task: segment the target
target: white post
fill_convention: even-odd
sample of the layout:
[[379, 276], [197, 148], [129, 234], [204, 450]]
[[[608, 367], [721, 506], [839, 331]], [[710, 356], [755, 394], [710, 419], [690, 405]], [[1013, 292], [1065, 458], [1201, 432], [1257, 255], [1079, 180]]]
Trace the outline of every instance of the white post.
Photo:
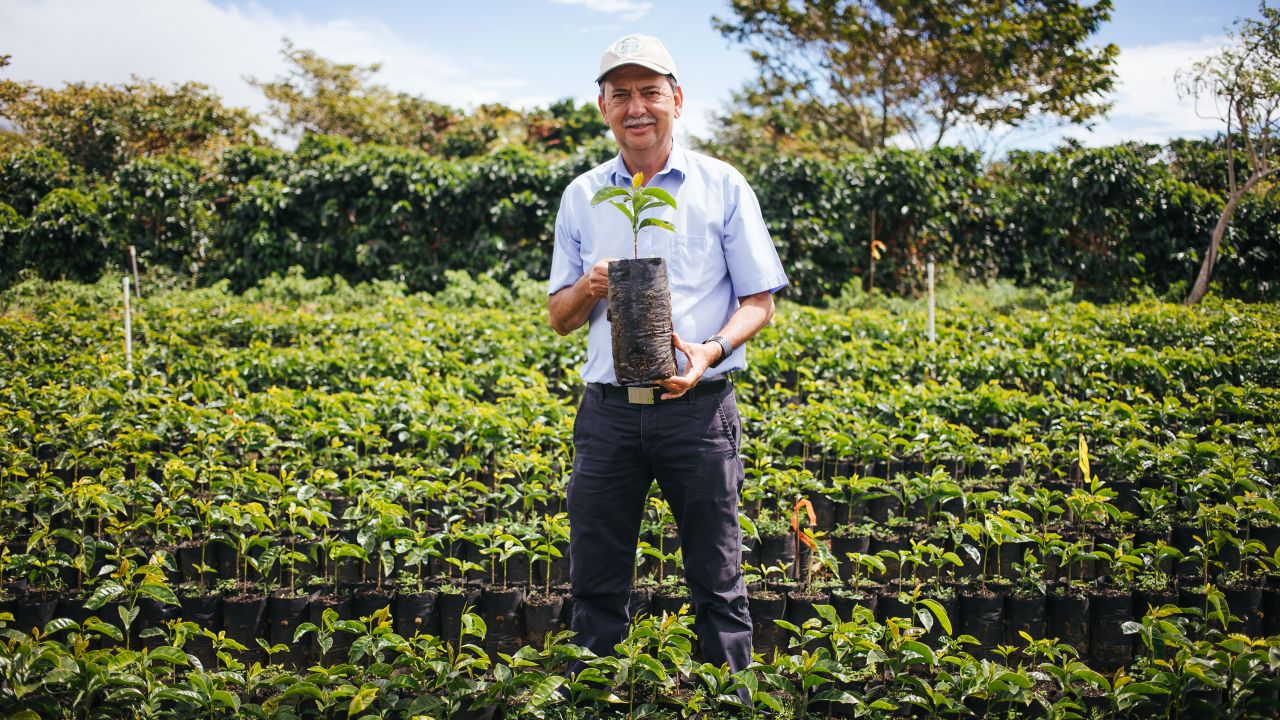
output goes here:
[[131, 375], [133, 371], [132, 348], [131, 314], [130, 295], [130, 279], [127, 275], [123, 277], [124, 316], [125, 344], [125, 349], [127, 369]]
[[936, 341], [935, 322], [935, 269], [933, 261], [927, 264], [928, 282], [928, 339], [931, 344]]
[[136, 247], [130, 244], [129, 249], [130, 259], [132, 271], [134, 288], [137, 298], [141, 300], [140, 289], [140, 285], [138, 281], [138, 270], [136, 256]]

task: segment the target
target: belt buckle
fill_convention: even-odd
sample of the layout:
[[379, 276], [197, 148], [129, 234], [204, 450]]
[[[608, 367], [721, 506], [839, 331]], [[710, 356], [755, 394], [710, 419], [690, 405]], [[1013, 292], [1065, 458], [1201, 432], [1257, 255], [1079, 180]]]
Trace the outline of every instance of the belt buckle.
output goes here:
[[627, 389], [627, 399], [629, 403], [634, 404], [650, 405], [654, 404], [654, 400], [657, 388], [628, 386]]

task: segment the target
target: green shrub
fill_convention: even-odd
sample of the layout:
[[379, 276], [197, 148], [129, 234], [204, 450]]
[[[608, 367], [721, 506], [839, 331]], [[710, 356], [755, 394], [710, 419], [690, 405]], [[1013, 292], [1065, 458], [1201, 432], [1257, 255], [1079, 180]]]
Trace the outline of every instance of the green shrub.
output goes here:
[[51, 191], [57, 188], [73, 187], [78, 183], [78, 177], [64, 156], [55, 150], [42, 147], [38, 147], [19, 151], [0, 159], [0, 202], [6, 203], [23, 216], [29, 216], [44, 197]]
[[16, 254], [18, 267], [35, 269], [42, 278], [93, 282], [99, 278], [108, 263], [119, 264], [119, 258], [113, 256], [119, 248], [113, 248], [98, 200], [75, 189], [59, 188], [48, 193], [35, 209], [27, 226], [21, 234]]
[[4, 261], [0, 266], [0, 287], [4, 287], [11, 281], [10, 274], [16, 274], [18, 267], [16, 255], [20, 236], [25, 229], [26, 221], [13, 207], [0, 201], [0, 256]]
[[341, 136], [316, 133], [305, 133], [300, 140], [294, 151], [293, 155], [296, 160], [304, 162], [314, 161], [331, 154], [346, 155], [352, 153], [356, 147], [350, 139]]
[[[963, 278], [987, 282], [999, 276], [1022, 287], [1073, 288], [1076, 298], [1098, 300], [1159, 296], [1177, 299], [1194, 275], [1223, 201], [1218, 191], [1195, 183], [1217, 182], [1211, 168], [1224, 154], [1191, 142], [1170, 151], [1138, 143], [1106, 148], [1065, 147], [1049, 152], [1016, 152], [989, 169], [978, 154], [964, 149], [898, 150], [831, 161], [781, 156], [745, 170], [792, 283], [785, 296], [804, 303], [862, 302], [842, 295], [853, 281], [891, 295], [919, 295], [929, 260]], [[308, 133], [292, 153], [240, 144], [227, 149], [213, 170], [188, 159], [155, 156], [120, 167], [91, 203], [102, 216], [88, 220], [81, 204], [71, 225], [104, 226], [118, 246], [136, 245], [149, 275], [162, 267], [206, 283], [225, 278], [238, 293], [298, 265], [306, 277], [340, 276], [353, 285], [380, 279], [403, 284], [410, 291], [438, 292], [449, 284], [449, 269], [509, 281], [520, 273], [541, 280], [549, 271], [558, 198], [574, 177], [616, 155], [608, 140], [587, 141], [574, 155], [541, 155], [516, 144], [492, 154], [449, 160], [414, 149], [354, 144], [343, 138]], [[1228, 232], [1214, 276], [1220, 293], [1257, 300], [1280, 298], [1280, 200], [1273, 192], [1246, 199]], [[0, 160], [0, 198], [20, 216], [29, 216], [50, 190], [76, 185], [75, 172], [57, 152], [33, 149]], [[39, 241], [59, 224], [46, 214], [43, 230], [22, 229], [36, 249], [10, 239], [0, 283], [10, 282], [24, 266], [62, 274]], [[87, 253], [68, 264], [85, 277], [104, 253]], [[872, 222], [883, 250], [871, 267]]]
[[113, 175], [108, 191], [108, 213], [112, 231], [120, 247], [135, 246], [140, 267], [158, 266], [172, 268], [191, 275], [198, 273], [207, 256], [212, 218], [211, 202], [205, 196], [212, 185], [201, 181], [202, 168], [193, 159], [174, 156], [137, 159], [119, 168]]
[[273, 148], [249, 145], [234, 145], [227, 148], [222, 154], [219, 169], [223, 182], [232, 187], [241, 186], [253, 179], [275, 172], [287, 161], [287, 154]]
[[481, 274], [474, 277], [464, 270], [450, 270], [445, 273], [448, 280], [447, 286], [435, 295], [436, 302], [451, 307], [475, 307], [494, 308], [509, 305], [512, 300], [512, 294], [506, 287], [489, 275]]

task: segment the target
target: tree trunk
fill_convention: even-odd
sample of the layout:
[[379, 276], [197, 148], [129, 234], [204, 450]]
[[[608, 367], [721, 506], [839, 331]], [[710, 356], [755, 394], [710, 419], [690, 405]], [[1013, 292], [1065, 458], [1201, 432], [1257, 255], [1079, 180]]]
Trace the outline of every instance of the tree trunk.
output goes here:
[[1259, 181], [1280, 169], [1280, 166], [1261, 172], [1253, 172], [1245, 183], [1230, 195], [1213, 231], [1209, 248], [1204, 257], [1197, 277], [1190, 293], [1183, 303], [1188, 306], [1196, 304], [1207, 294], [1209, 281], [1220, 247], [1222, 239], [1239, 204], [1244, 197]]

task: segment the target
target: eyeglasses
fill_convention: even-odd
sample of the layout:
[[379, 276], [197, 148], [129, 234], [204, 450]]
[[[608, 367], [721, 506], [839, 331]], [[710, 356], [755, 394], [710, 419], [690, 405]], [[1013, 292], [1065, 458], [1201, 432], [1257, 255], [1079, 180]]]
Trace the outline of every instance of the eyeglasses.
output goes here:
[[[651, 106], [659, 105], [672, 98], [671, 94], [655, 88], [639, 91], [639, 97], [644, 104]], [[612, 107], [630, 105], [634, 95], [631, 91], [623, 90], [614, 90], [606, 97], [606, 104]]]

